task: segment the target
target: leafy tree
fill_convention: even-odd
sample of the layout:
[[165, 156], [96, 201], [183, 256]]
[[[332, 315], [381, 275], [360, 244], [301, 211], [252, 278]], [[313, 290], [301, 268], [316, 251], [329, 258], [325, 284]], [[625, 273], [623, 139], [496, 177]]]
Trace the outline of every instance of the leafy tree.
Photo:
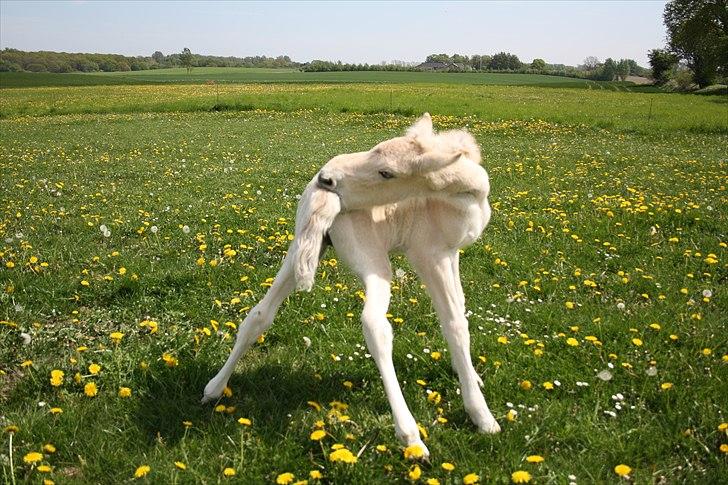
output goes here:
[[631, 72], [631, 67], [629, 61], [626, 59], [621, 59], [616, 65], [616, 74], [620, 81], [625, 81]]
[[152, 60], [158, 64], [162, 64], [164, 62], [165, 58], [164, 54], [163, 53], [159, 51], [155, 51], [151, 56]]
[[663, 84], [668, 81], [671, 72], [677, 63], [678, 60], [676, 55], [665, 50], [659, 49], [653, 49], [648, 54], [649, 61], [652, 71], [652, 77], [656, 84]]
[[592, 71], [598, 68], [600, 64], [600, 63], [597, 57], [593, 56], [589, 56], [584, 59], [583, 64], [584, 69], [588, 71]]
[[543, 59], [537, 58], [532, 61], [530, 68], [539, 71], [544, 71], [546, 67], [546, 63]]
[[179, 57], [182, 66], [186, 68], [188, 74], [192, 71], [192, 66], [193, 56], [189, 48], [185, 47]]
[[447, 63], [452, 62], [452, 61], [449, 55], [445, 54], [431, 54], [426, 57], [426, 62], [438, 62]]
[[617, 64], [612, 58], [607, 58], [604, 63], [599, 70], [598, 79], [608, 81], [613, 81], [617, 74]]
[[523, 66], [520, 61], [516, 55], [504, 52], [501, 52], [494, 55], [491, 59], [488, 65], [489, 69], [498, 70], [515, 70], [519, 69]]
[[701, 87], [707, 86], [715, 81], [717, 74], [728, 75], [728, 0], [673, 0], [666, 4], [663, 17], [667, 31], [669, 48], [681, 58], [685, 59], [694, 73], [695, 82]]

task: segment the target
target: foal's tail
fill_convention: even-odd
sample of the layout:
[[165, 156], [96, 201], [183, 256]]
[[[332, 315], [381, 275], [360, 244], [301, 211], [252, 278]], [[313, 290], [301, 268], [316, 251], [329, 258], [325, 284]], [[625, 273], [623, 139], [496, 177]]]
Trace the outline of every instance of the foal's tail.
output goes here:
[[339, 197], [334, 193], [318, 188], [315, 177], [306, 187], [301, 197], [297, 210], [295, 228], [295, 237], [290, 247], [289, 251], [293, 257], [296, 286], [297, 290], [310, 291], [313, 285], [316, 269], [318, 265], [323, 242], [327, 232], [341, 209]]

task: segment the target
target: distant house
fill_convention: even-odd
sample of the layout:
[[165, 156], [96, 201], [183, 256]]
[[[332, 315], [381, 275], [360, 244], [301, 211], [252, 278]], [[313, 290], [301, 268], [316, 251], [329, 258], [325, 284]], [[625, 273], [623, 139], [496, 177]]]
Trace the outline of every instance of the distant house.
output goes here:
[[457, 69], [458, 67], [455, 63], [449, 62], [425, 62], [416, 66], [415, 68], [422, 71], [445, 71], [451, 69]]

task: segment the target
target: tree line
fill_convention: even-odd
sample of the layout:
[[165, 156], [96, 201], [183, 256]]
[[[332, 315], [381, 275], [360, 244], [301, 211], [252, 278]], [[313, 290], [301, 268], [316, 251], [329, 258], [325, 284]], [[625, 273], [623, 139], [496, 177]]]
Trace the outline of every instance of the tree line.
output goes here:
[[52, 72], [56, 73], [77, 72], [89, 72], [136, 71], [165, 68], [193, 66], [202, 67], [253, 67], [276, 68], [298, 68], [301, 64], [293, 61], [287, 56], [270, 57], [264, 56], [228, 57], [193, 54], [186, 48], [182, 52], [166, 55], [159, 51], [154, 52], [151, 56], [139, 56], [133, 57], [111, 54], [68, 53], [44, 51], [30, 52], [7, 48], [0, 51], [0, 71]]
[[673, 0], [666, 4], [663, 14], [663, 20], [667, 30], [667, 44], [664, 48], [651, 50], [648, 54], [654, 80], [658, 84], [674, 83], [678, 88], [689, 89], [693, 83], [702, 88], [720, 81], [728, 83], [728, 0]]

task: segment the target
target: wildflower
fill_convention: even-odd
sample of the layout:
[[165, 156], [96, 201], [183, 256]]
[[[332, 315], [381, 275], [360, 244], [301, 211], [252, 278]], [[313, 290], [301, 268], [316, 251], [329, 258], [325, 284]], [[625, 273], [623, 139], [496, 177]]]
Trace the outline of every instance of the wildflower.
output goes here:
[[142, 465], [137, 468], [134, 474], [135, 479], [136, 478], [141, 478], [145, 476], [151, 471], [151, 467], [147, 465]]
[[540, 463], [544, 461], [544, 459], [542, 456], [538, 455], [531, 455], [526, 458], [526, 460], [527, 462], [532, 463]]
[[470, 473], [463, 477], [463, 484], [466, 485], [473, 485], [479, 482], [480, 478], [479, 475], [478, 475], [474, 473]]
[[416, 464], [414, 466], [409, 469], [408, 476], [410, 480], [415, 481], [419, 480], [421, 476], [421, 471], [420, 467]]
[[322, 430], [316, 430], [311, 433], [310, 438], [311, 440], [315, 441], [319, 441], [323, 439], [327, 434], [326, 431]]
[[526, 471], [519, 470], [514, 472], [513, 472], [511, 476], [511, 479], [513, 483], [526, 483], [530, 481], [532, 477], [530, 473]]
[[32, 464], [42, 460], [43, 459], [43, 455], [41, 453], [37, 452], [28, 452], [23, 458], [24, 463]]
[[641, 346], [643, 345], [643, 341], [641, 339], [637, 338], [633, 338], [632, 341], [632, 343], [636, 346]]
[[435, 351], [430, 354], [430, 355], [432, 359], [436, 361], [440, 359], [442, 355], [441, 352], [437, 351]]
[[228, 467], [223, 470], [223, 475], [226, 477], [231, 477], [235, 475], [236, 473], [235, 469]]
[[251, 426], [252, 424], [251, 420], [247, 418], [242, 417], [238, 419], [238, 423], [245, 426]]
[[321, 411], [321, 409], [322, 409], [320, 404], [314, 401], [307, 401], [307, 404], [313, 408], [317, 411]]
[[517, 420], [517, 416], [518, 414], [516, 410], [512, 409], [511, 409], [507, 412], [506, 417], [506, 419], [510, 422], [514, 422]]
[[404, 458], [409, 459], [418, 459], [424, 457], [424, 451], [420, 445], [415, 444], [409, 446], [405, 448], [404, 453]]
[[9, 425], [4, 428], [4, 432], [7, 433], [11, 434], [13, 433], [17, 433], [20, 429], [18, 426], [14, 425]]
[[289, 472], [285, 473], [279, 474], [276, 478], [276, 484], [281, 485], [287, 485], [293, 482], [294, 474]]
[[728, 454], [728, 444], [721, 444], [719, 448], [722, 453]]
[[51, 371], [51, 375], [50, 382], [52, 386], [57, 387], [61, 386], [63, 382], [64, 375], [64, 371], [55, 369]]
[[712, 349], [708, 348], [704, 348], [702, 351], [703, 356], [710, 356], [712, 353]]
[[187, 469], [187, 465], [183, 462], [179, 461], [175, 461], [174, 463], [176, 468], [180, 470], [185, 470]]
[[387, 446], [383, 444], [380, 444], [376, 446], [376, 450], [379, 452], [386, 452], [388, 448], [387, 447]]
[[522, 389], [527, 391], [532, 389], [533, 385], [532, 384], [529, 380], [524, 380], [519, 384], [521, 388]]
[[551, 382], [547, 382], [549, 381], [542, 383], [543, 388], [547, 390], [553, 390], [554, 388], [554, 384]]
[[101, 366], [97, 364], [93, 363], [89, 365], [88, 369], [90, 374], [95, 375], [97, 375], [101, 369]]
[[442, 469], [449, 472], [454, 470], [455, 468], [455, 467], [452, 463], [446, 462], [445, 462], [441, 464]]
[[323, 476], [321, 472], [317, 470], [313, 470], [309, 472], [309, 476], [310, 478], [315, 480], [319, 480], [323, 478]]
[[127, 398], [131, 396], [131, 389], [127, 387], [120, 387], [118, 391], [118, 396], [122, 398]]
[[162, 360], [165, 362], [168, 367], [174, 367], [178, 365], [178, 360], [172, 355], [166, 352], [162, 354]]
[[614, 472], [618, 475], [622, 477], [626, 477], [627, 476], [631, 473], [632, 469], [628, 465], [622, 464], [618, 465], [614, 467]]
[[331, 453], [329, 456], [329, 460], [332, 462], [336, 462], [340, 461], [346, 463], [352, 464], [357, 462], [357, 457], [349, 450], [345, 448], [339, 448]]
[[570, 310], [575, 308], [575, 303], [570, 301], [566, 301], [568, 302], [565, 302], [565, 307]]
[[118, 344], [121, 340], [123, 338], [124, 334], [120, 332], [113, 332], [110, 334], [110, 338], [114, 341], [114, 343]]
[[47, 453], [51, 454], [56, 452], [56, 448], [53, 444], [49, 443], [43, 446], [43, 450]]
[[578, 340], [572, 337], [571, 337], [566, 340], [567, 345], [575, 347], [579, 345], [579, 344]]
[[668, 390], [672, 388], [673, 386], [673, 384], [669, 382], [664, 382], [666, 383], [662, 383], [660, 387], [661, 387], [662, 390]]
[[433, 392], [430, 392], [427, 398], [428, 401], [434, 404], [439, 404], [441, 401], [441, 397], [440, 393], [436, 391], [431, 391]]
[[93, 382], [88, 382], [84, 387], [84, 394], [88, 397], [94, 397], [98, 394], [98, 389], [95, 383]]
[[54, 415], [59, 414], [60, 414], [63, 412], [62, 408], [58, 407], [53, 407], [49, 409], [49, 412]]
[[503, 344], [507, 344], [508, 342], [508, 338], [505, 336], [499, 336], [497, 340], [497, 342]]
[[440, 481], [436, 478], [428, 478], [425, 483], [427, 484], [425, 485], [440, 485]]
[[35, 469], [39, 472], [44, 473], [49, 473], [53, 470], [52, 469], [50, 466], [46, 465], [40, 465]]

